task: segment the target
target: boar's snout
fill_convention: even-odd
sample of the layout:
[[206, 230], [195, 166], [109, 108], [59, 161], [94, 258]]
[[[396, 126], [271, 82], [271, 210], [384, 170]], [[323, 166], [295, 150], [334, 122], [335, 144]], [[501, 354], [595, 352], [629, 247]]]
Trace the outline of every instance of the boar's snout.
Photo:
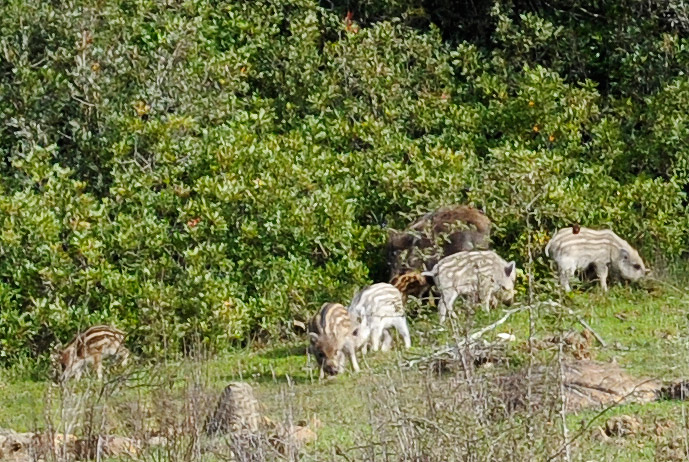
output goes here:
[[339, 372], [339, 368], [337, 364], [333, 361], [327, 361], [323, 364], [323, 368], [324, 372], [331, 376], [336, 376]]
[[647, 272], [643, 261], [635, 250], [630, 252], [623, 250], [620, 253], [620, 259], [618, 263], [618, 268], [620, 273], [623, 278], [632, 281], [636, 281], [645, 276]]
[[514, 300], [515, 293], [514, 289], [503, 289], [500, 295], [500, 299], [505, 305], [509, 306], [513, 304]]

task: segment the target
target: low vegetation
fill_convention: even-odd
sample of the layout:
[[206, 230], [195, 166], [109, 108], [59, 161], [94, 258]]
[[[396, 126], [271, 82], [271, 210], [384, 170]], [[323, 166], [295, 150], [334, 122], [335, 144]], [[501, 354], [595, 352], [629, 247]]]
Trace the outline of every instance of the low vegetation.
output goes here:
[[[204, 437], [194, 443], [193, 434], [201, 430], [223, 387], [233, 380], [251, 383], [270, 420], [287, 423], [319, 421], [316, 441], [300, 450], [300, 460], [361, 460], [382, 457], [436, 460], [461, 457], [470, 460], [523, 460], [550, 455], [556, 460], [683, 460], [689, 435], [685, 422], [685, 402], [663, 401], [643, 405], [629, 404], [572, 413], [563, 420], [558, 406], [503, 415], [504, 400], [495, 390], [495, 377], [537, 364], [551, 364], [577, 357], [616, 362], [633, 374], [669, 382], [689, 377], [686, 307], [689, 301], [686, 293], [665, 285], [650, 284], [642, 288], [614, 287], [608, 295], [594, 290], [565, 297], [560, 304], [544, 303], [538, 309], [519, 311], [495, 329], [487, 332], [482, 339], [494, 344], [495, 363], [476, 367], [460, 361], [409, 365], [500, 319], [504, 310], [466, 316], [466, 312], [442, 329], [433, 308], [422, 308], [412, 323], [414, 347], [406, 352], [399, 348], [387, 353], [370, 354], [362, 361], [359, 375], [349, 372], [319, 382], [315, 362], [305, 356], [307, 341], [303, 334], [280, 346], [255, 344], [211, 359], [200, 355], [153, 365], [142, 358], [125, 370], [115, 370], [102, 386], [94, 377], [61, 389], [50, 382], [29, 380], [24, 370], [6, 370], [0, 405], [0, 427], [28, 430], [52, 428], [83, 434], [91, 425], [104, 434], [119, 434], [145, 439], [153, 435], [167, 435], [173, 443], [164, 450], [166, 457], [177, 458], [196, 444], [205, 451], [219, 450]], [[584, 330], [577, 318], [583, 319], [606, 343], [605, 348], [594, 339], [575, 344], [564, 339], [570, 333]], [[638, 421], [626, 434], [614, 419], [632, 417]], [[145, 460], [158, 458], [161, 448], [151, 448], [138, 455]], [[511, 333], [517, 340], [504, 344], [496, 334]], [[278, 455], [268, 450], [258, 460], [274, 460]], [[565, 438], [572, 443], [561, 454]], [[569, 433], [563, 434], [563, 421]]]
[[[416, 217], [443, 204], [465, 203], [483, 207], [494, 223], [492, 238], [499, 255], [523, 267], [540, 253], [553, 230], [573, 222], [592, 227], [610, 227], [639, 250], [647, 261], [676, 259], [687, 246], [688, 119], [686, 9], [680, 2], [600, 5], [593, 9], [587, 2], [508, 2], [460, 3], [458, 16], [449, 2], [403, 1], [318, 2], [313, 0], [155, 2], [72, 0], [58, 4], [37, 0], [10, 0], [0, 5], [0, 115], [0, 307], [0, 362], [45, 359], [52, 345], [67, 341], [90, 324], [112, 323], [131, 334], [138, 353], [151, 357], [178, 352], [197, 340], [216, 350], [244, 345], [252, 338], [286, 337], [294, 317], [304, 320], [325, 301], [346, 301], [363, 285], [388, 279], [383, 250], [388, 228], [402, 229]], [[532, 272], [540, 279], [550, 272], [538, 257]]]

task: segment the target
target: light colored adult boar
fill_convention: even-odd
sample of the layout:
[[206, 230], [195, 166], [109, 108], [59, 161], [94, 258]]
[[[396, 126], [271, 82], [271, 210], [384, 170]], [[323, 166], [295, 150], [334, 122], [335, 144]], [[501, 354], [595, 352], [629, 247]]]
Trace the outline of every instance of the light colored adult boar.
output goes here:
[[389, 350], [392, 340], [389, 330], [395, 328], [404, 341], [405, 348], [409, 348], [411, 344], [410, 335], [404, 311], [403, 294], [394, 285], [386, 283], [378, 283], [366, 287], [356, 294], [348, 308], [349, 313], [359, 322], [358, 339], [358, 346], [362, 348], [362, 353], [366, 353], [369, 340], [374, 351], [381, 349], [381, 338], [383, 351]]
[[514, 297], [514, 287], [516, 276], [516, 262], [507, 262], [493, 251], [478, 251], [460, 252], [441, 259], [431, 271], [422, 273], [422, 275], [432, 276], [441, 295], [439, 306], [439, 317], [440, 323], [444, 321], [448, 313], [452, 314], [455, 301], [459, 295], [472, 296], [476, 301], [485, 303], [487, 310], [490, 305], [497, 305], [498, 300], [510, 305]]
[[357, 335], [358, 331], [358, 326], [352, 319], [346, 308], [338, 303], [324, 303], [319, 311], [310, 321], [308, 330], [310, 342], [309, 350], [316, 358], [321, 370], [320, 377], [323, 378], [326, 373], [332, 376], [344, 371], [345, 355], [349, 356], [354, 371], [358, 373], [359, 367], [355, 352], [358, 345]]
[[546, 245], [545, 254], [557, 262], [560, 282], [566, 292], [571, 290], [569, 281], [577, 270], [584, 270], [593, 266], [603, 291], [607, 291], [607, 277], [610, 268], [626, 280], [635, 281], [641, 278], [647, 272], [644, 263], [636, 250], [611, 230], [597, 230], [576, 226], [560, 229]]

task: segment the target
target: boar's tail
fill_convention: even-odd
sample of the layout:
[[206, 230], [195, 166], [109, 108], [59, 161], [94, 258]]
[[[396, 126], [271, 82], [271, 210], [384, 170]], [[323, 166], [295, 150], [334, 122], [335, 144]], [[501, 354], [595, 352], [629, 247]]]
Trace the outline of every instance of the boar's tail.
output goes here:
[[420, 273], [420, 275], [426, 278], [434, 278], [436, 274], [437, 266], [435, 266], [432, 270], [428, 271], [424, 271]]
[[544, 252], [547, 257], [550, 257], [549, 251], [551, 243], [552, 243], [552, 237], [551, 239], [546, 246]]

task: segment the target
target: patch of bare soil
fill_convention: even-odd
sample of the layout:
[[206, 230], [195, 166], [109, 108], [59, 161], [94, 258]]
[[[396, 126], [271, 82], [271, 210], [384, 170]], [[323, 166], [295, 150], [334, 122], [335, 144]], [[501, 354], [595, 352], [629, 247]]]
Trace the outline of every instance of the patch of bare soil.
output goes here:
[[647, 403], [658, 399], [662, 386], [661, 382], [649, 378], [635, 377], [625, 372], [619, 365], [588, 360], [571, 360], [563, 363], [561, 370], [558, 364], [536, 366], [530, 371], [524, 370], [498, 378], [498, 384], [508, 405], [507, 409], [517, 409], [525, 407], [529, 401], [526, 393], [530, 381], [531, 404], [539, 407], [559, 399], [559, 383], [564, 391], [565, 407], [568, 412], [575, 412], [587, 408], [602, 408], [616, 404], [631, 403]]

